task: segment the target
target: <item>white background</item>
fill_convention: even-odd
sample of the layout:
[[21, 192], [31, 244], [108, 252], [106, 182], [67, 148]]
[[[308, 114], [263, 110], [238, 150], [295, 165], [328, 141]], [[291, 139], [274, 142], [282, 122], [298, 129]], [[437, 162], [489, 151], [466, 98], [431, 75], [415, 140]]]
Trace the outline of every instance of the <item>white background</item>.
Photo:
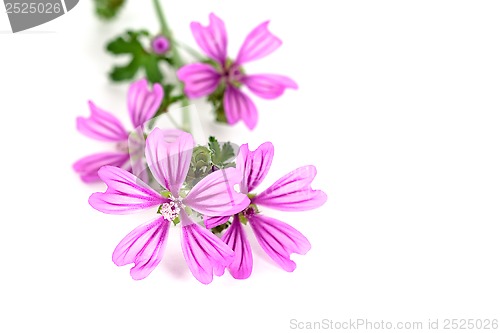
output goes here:
[[[109, 216], [93, 210], [87, 203], [88, 195], [105, 187], [84, 185], [72, 171], [71, 164], [85, 154], [106, 150], [102, 144], [81, 136], [75, 129], [75, 117], [88, 115], [88, 98], [119, 116], [128, 125], [124, 85], [112, 86], [105, 75], [114, 60], [103, 51], [103, 44], [126, 28], [159, 29], [150, 1], [131, 1], [116, 21], [108, 25], [95, 19], [91, 2], [85, 0], [65, 16], [24, 33], [11, 34], [6, 14], [0, 14], [0, 89], [1, 215], [0, 332], [291, 332], [290, 319], [302, 321], [365, 319], [376, 321], [425, 321], [437, 318], [500, 318], [499, 222], [500, 180], [500, 26], [498, 1], [163, 1], [166, 13], [177, 37], [196, 47], [188, 26], [193, 20], [207, 24], [210, 11], [224, 19], [229, 33], [230, 53], [234, 57], [246, 34], [259, 23], [271, 18], [270, 29], [285, 42], [273, 55], [247, 66], [247, 72], [283, 73], [295, 79], [301, 88], [273, 101], [256, 100], [260, 117], [257, 129], [251, 133], [241, 124], [233, 128], [211, 125], [205, 131], [240, 144], [249, 142], [252, 148], [265, 141], [273, 141], [276, 151], [273, 166], [261, 190], [295, 167], [315, 163], [319, 172], [313, 186], [326, 191], [330, 199], [320, 210], [298, 213], [266, 212], [300, 229], [313, 245], [307, 256], [294, 256], [299, 268], [292, 274], [280, 270], [255, 246], [254, 274], [246, 281], [233, 280], [228, 273], [205, 287], [190, 275], [179, 247], [179, 228], [172, 229], [164, 261], [145, 281], [132, 281], [126, 267], [118, 268], [111, 261], [111, 252], [124, 235], [149, 217], [145, 216]], [[196, 103], [203, 119], [210, 120], [209, 107], [200, 100]]]

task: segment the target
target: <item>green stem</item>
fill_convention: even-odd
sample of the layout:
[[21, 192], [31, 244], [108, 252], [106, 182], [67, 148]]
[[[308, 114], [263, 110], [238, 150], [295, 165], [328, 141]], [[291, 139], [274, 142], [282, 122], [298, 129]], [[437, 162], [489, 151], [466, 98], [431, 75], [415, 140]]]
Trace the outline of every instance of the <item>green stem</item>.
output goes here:
[[191, 125], [189, 109], [187, 106], [189, 105], [189, 101], [187, 98], [183, 98], [181, 103], [182, 107], [182, 126], [183, 130], [190, 133], [191, 131]]
[[158, 19], [160, 23], [161, 29], [162, 35], [163, 33], [166, 37], [167, 36], [170, 34], [170, 30], [166, 21], [166, 19], [161, 7], [159, 0], [153, 0], [153, 2]]
[[184, 50], [198, 61], [202, 61], [206, 60], [206, 56], [205, 58], [202, 54], [191, 47], [181, 42], [177, 41], [176, 40], [176, 45], [182, 49], [184, 49]]
[[176, 43], [174, 38], [172, 32], [169, 27], [165, 16], [159, 0], [153, 0], [154, 7], [159, 21], [160, 22], [161, 32], [169, 41], [171, 46], [171, 50], [173, 65], [177, 70], [184, 65], [184, 63], [176, 47]]
[[[182, 59], [178, 50], [179, 43], [174, 39], [172, 31], [169, 27], [165, 16], [159, 0], [153, 0], [154, 7], [159, 21], [160, 22], [161, 32], [170, 42], [172, 58], [172, 64], [174, 69], [178, 69], [184, 65], [184, 61]], [[189, 101], [185, 96], [181, 102], [183, 107], [182, 112], [182, 129], [187, 132], [191, 132], [191, 126], [189, 110], [187, 107], [189, 105]], [[174, 122], [172, 123], [178, 128], [180, 127]], [[167, 113], [168, 116], [168, 110]]]

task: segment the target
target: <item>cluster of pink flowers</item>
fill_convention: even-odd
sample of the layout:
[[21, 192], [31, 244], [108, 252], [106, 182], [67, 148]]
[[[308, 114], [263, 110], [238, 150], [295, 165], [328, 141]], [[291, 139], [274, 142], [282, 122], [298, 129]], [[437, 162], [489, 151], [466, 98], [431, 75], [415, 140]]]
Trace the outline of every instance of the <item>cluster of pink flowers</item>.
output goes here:
[[[84, 182], [103, 181], [107, 187], [105, 191], [92, 194], [88, 202], [94, 209], [107, 214], [128, 214], [151, 209], [152, 218], [126, 235], [113, 252], [112, 259], [117, 266], [131, 265], [130, 274], [136, 280], [144, 279], [157, 267], [163, 257], [170, 227], [179, 225], [181, 229], [181, 247], [187, 266], [195, 278], [205, 284], [211, 283], [214, 275], [221, 276], [227, 268], [235, 279], [246, 279], [252, 274], [253, 256], [245, 230], [249, 225], [263, 251], [284, 270], [290, 272], [295, 270], [296, 264], [290, 259], [291, 253], [306, 254], [311, 246], [306, 237], [288, 224], [263, 214], [260, 207], [292, 212], [314, 209], [324, 204], [327, 199], [326, 193], [310, 188], [317, 169], [311, 165], [295, 169], [258, 194], [254, 192], [267, 175], [274, 157], [274, 145], [268, 141], [253, 151], [244, 143], [237, 152], [230, 151], [236, 163], [217, 164], [210, 162], [203, 175], [193, 181], [191, 174], [197, 165], [195, 158], [197, 149], [206, 154], [214, 154], [214, 148], [197, 146], [191, 134], [179, 129], [162, 129], [157, 127], [149, 131], [145, 125], [157, 115], [165, 98], [163, 85], [156, 83], [151, 86], [144, 79], [131, 83], [128, 93], [127, 104], [132, 130], [128, 131], [114, 115], [89, 102], [91, 117], [77, 119], [77, 129], [89, 138], [115, 144], [115, 151], [103, 152], [84, 157], [72, 166]], [[257, 110], [250, 98], [241, 90], [244, 86], [260, 98], [272, 99], [281, 96], [287, 88], [297, 89], [296, 83], [288, 77], [275, 74], [245, 74], [241, 65], [267, 56], [281, 45], [281, 41], [268, 30], [268, 21], [259, 25], [248, 35], [234, 61], [227, 57], [227, 36], [223, 20], [211, 13], [209, 26], [204, 27], [199, 23], [192, 23], [191, 28], [196, 41], [210, 61], [183, 65], [177, 71], [186, 99], [197, 98], [219, 92], [227, 123], [231, 125], [241, 120], [252, 130], [257, 124]], [[161, 34], [150, 41], [155, 54], [168, 54], [174, 45]]]
[[[310, 248], [310, 244], [302, 234], [285, 223], [261, 214], [258, 205], [285, 211], [303, 211], [321, 206], [327, 200], [324, 192], [312, 189], [310, 185], [317, 172], [313, 166], [302, 167], [282, 177], [261, 194], [255, 195], [249, 193], [261, 183], [270, 168], [273, 156], [273, 147], [271, 143], [265, 143], [252, 153], [245, 144], [241, 147], [237, 160], [236, 168], [228, 168], [215, 171], [202, 179], [189, 191], [182, 191], [191, 161], [194, 144], [191, 134], [179, 131], [161, 130], [156, 128], [147, 136], [145, 153], [147, 164], [157, 184], [161, 185], [161, 190], [156, 190], [128, 171], [114, 166], [103, 166], [97, 174], [108, 187], [105, 193], [94, 193], [89, 200], [90, 205], [97, 210], [109, 214], [128, 214], [153, 207], [157, 208], [156, 217], [151, 221], [136, 228], [122, 240], [113, 253], [113, 260], [117, 266], [132, 264], [131, 275], [134, 279], [142, 279], [149, 275], [162, 259], [170, 225], [180, 223], [182, 230], [182, 248], [186, 262], [193, 275], [202, 283], [211, 283], [214, 274], [222, 275], [226, 266], [236, 279], [249, 278], [252, 268], [252, 254], [242, 224], [250, 223], [259, 243], [267, 254], [286, 271], [294, 271], [295, 263], [289, 259], [292, 253], [305, 254]], [[210, 229], [227, 222], [230, 218], [232, 223], [220, 240]], [[204, 216], [204, 227], [194, 221], [187, 212], [193, 210]], [[240, 193], [234, 190], [236, 183], [240, 188]]]

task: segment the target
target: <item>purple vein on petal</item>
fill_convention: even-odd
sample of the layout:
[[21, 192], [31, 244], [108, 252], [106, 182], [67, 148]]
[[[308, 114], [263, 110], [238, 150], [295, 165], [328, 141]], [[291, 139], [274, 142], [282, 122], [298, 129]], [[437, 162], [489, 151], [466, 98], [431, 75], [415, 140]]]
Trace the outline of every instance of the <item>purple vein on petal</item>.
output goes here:
[[105, 166], [100, 169], [98, 173], [100, 177], [108, 186], [105, 193], [98, 192], [91, 195], [89, 202], [92, 207], [102, 212], [110, 214], [126, 214], [131, 213], [164, 203], [167, 200], [141, 180], [127, 171], [113, 166]]

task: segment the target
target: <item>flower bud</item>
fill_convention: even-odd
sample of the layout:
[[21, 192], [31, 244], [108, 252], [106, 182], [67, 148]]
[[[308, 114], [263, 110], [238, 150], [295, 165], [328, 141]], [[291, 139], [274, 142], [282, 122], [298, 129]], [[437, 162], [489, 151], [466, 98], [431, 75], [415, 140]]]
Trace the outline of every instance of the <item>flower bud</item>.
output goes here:
[[151, 45], [153, 52], [159, 55], [163, 55], [164, 54], [169, 50], [170, 44], [168, 40], [165, 36], [161, 35], [159, 35], [152, 39]]

